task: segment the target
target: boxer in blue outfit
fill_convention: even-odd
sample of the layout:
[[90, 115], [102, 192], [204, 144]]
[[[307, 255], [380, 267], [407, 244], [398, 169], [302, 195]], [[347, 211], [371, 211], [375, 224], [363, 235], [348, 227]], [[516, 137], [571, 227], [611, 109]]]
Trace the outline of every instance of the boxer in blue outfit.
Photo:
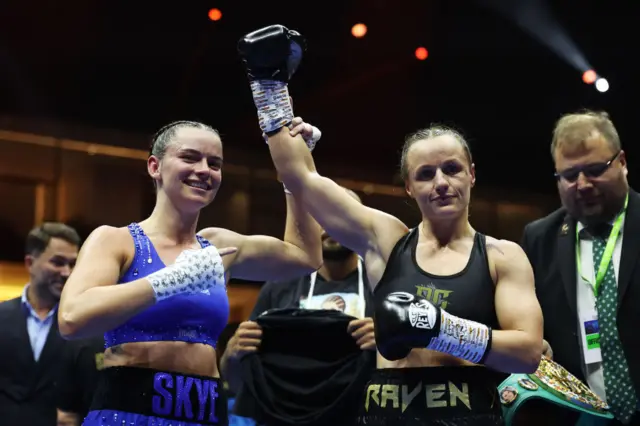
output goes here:
[[284, 241], [266, 236], [246, 236], [221, 228], [208, 228], [196, 234], [199, 211], [211, 203], [215, 197], [222, 180], [222, 141], [214, 129], [201, 123], [182, 121], [165, 126], [154, 136], [147, 168], [157, 188], [156, 206], [148, 219], [122, 228], [103, 226], [93, 232], [83, 246], [75, 269], [63, 290], [58, 315], [60, 333], [68, 339], [105, 334], [104, 368], [90, 411], [83, 424], [87, 426], [132, 426], [228, 425], [227, 404], [217, 366], [215, 348], [218, 337], [228, 321], [229, 311], [226, 283], [230, 276], [251, 280], [282, 280], [314, 272], [322, 263], [319, 226], [297, 206], [292, 196], [286, 195], [288, 210]]

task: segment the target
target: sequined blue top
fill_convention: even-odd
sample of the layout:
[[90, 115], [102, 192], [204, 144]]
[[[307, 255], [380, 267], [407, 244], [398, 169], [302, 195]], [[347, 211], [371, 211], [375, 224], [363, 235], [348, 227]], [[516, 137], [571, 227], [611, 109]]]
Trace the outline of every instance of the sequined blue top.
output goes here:
[[[161, 341], [179, 341], [206, 344], [215, 347], [218, 337], [228, 322], [229, 312], [229, 303], [225, 286], [216, 286], [197, 294], [177, 295], [159, 302], [133, 317], [122, 325], [104, 334], [106, 348], [123, 343]], [[135, 255], [130, 267], [121, 278], [120, 285], [139, 279], [165, 267], [148, 237], [137, 222], [127, 226], [135, 244]], [[203, 248], [211, 244], [200, 236], [196, 237]]]

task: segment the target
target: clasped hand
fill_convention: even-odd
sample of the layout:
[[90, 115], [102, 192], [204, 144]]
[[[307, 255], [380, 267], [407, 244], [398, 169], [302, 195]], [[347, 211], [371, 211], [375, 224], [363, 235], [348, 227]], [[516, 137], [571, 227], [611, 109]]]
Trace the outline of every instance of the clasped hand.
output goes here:
[[348, 325], [347, 332], [356, 340], [356, 344], [363, 350], [375, 350], [376, 348], [374, 328], [373, 318], [364, 318], [362, 319], [352, 320]]
[[228, 349], [230, 357], [234, 359], [239, 359], [246, 355], [257, 351], [260, 345], [262, 337], [262, 330], [256, 322], [252, 321], [245, 321], [240, 324], [228, 344]]

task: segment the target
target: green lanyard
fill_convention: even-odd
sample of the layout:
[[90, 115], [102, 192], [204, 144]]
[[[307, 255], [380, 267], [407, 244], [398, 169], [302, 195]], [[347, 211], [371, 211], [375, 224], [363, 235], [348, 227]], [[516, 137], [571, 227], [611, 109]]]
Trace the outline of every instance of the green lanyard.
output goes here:
[[628, 202], [628, 193], [627, 195], [623, 210], [616, 218], [611, 231], [600, 263], [598, 267], [595, 279], [595, 284], [582, 275], [580, 252], [580, 242], [578, 228], [576, 225], [576, 256], [577, 270], [581, 277], [593, 287], [594, 294], [597, 298], [600, 287], [603, 280], [612, 257], [616, 242], [622, 225], [623, 215], [626, 210]]

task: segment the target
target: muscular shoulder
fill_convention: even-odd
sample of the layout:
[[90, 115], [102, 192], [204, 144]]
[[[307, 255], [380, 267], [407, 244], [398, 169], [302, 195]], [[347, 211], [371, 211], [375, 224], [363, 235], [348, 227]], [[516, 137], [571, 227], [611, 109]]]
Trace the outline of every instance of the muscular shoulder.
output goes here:
[[530, 267], [528, 259], [523, 249], [516, 243], [510, 240], [498, 239], [488, 236], [486, 238], [486, 245], [489, 262], [495, 272], [499, 275], [514, 268], [516, 269]]
[[108, 242], [111, 244], [115, 242], [119, 243], [131, 240], [131, 235], [126, 227], [115, 227], [106, 225], [102, 225], [93, 230], [87, 239], [87, 241], [98, 242]]
[[491, 255], [497, 255], [498, 258], [502, 259], [506, 259], [524, 255], [522, 248], [516, 243], [510, 240], [498, 239], [490, 236], [486, 236], [486, 244], [487, 252]]
[[115, 227], [106, 225], [102, 225], [92, 231], [82, 247], [81, 253], [87, 251], [93, 251], [98, 248], [101, 252], [108, 251], [114, 253], [119, 257], [125, 258], [132, 257], [135, 252], [135, 248], [132, 237], [129, 231], [126, 227]]
[[531, 265], [524, 250], [518, 244], [508, 240], [501, 240], [487, 236], [487, 255], [489, 259], [489, 263], [494, 279], [506, 275], [512, 275], [516, 271], [531, 271]]

